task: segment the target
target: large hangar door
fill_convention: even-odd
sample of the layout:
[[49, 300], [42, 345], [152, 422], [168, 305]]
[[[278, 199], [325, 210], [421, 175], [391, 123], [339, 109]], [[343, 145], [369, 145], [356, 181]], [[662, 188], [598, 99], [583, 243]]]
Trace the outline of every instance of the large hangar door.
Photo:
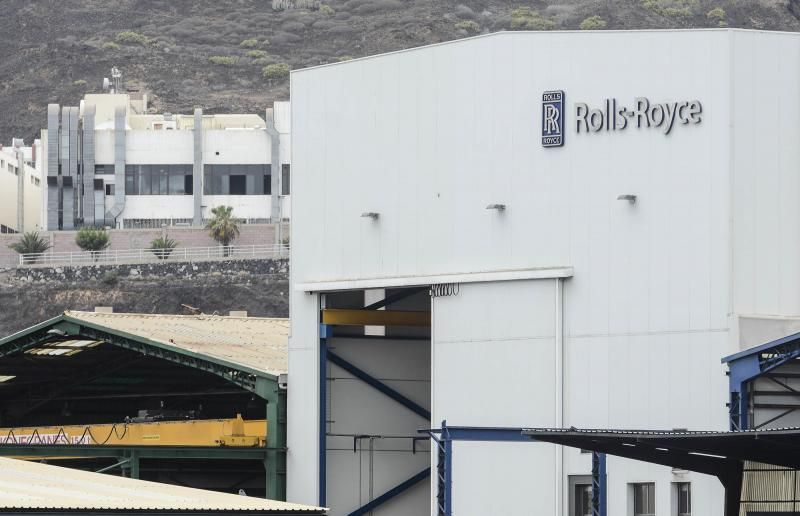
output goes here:
[[[560, 279], [463, 283], [457, 289], [446, 290], [432, 301], [432, 401], [434, 426], [445, 420], [452, 426], [509, 427], [551, 427], [559, 425], [560, 374], [561, 366], [558, 357], [560, 345]], [[515, 514], [535, 500], [536, 514], [558, 514], [557, 499], [560, 457], [555, 446], [531, 443], [457, 442], [453, 446], [452, 486], [453, 514]]]

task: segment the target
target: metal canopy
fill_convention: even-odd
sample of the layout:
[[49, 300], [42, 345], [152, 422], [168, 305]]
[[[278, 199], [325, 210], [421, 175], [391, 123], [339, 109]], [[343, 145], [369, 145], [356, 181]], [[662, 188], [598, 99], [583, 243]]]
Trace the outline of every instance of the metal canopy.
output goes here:
[[[200, 375], [211, 374], [225, 381], [209, 382], [208, 390], [212, 396], [223, 391], [226, 382], [252, 394], [253, 405], [257, 405], [256, 397], [266, 401], [266, 417], [272, 424], [267, 440], [267, 447], [250, 454], [228, 453], [202, 448], [175, 450], [174, 455], [160, 453], [166, 450], [150, 452], [147, 446], [139, 447], [130, 459], [134, 464], [142, 457], [254, 459], [264, 461], [267, 477], [267, 496], [274, 499], [285, 497], [285, 393], [278, 384], [278, 375], [286, 370], [286, 320], [213, 316], [156, 316], [144, 314], [103, 314], [87, 312], [66, 312], [60, 315], [0, 340], [0, 357], [14, 376], [0, 385], [21, 395], [32, 377], [47, 378], [55, 368], [66, 371], [70, 361], [90, 365], [91, 369], [82, 369], [55, 386], [50, 386], [26, 407], [36, 408], [57, 399], [71, 389], [75, 390], [74, 399], [81, 399], [80, 386], [92, 385], [97, 391], [112, 387], [121, 389], [127, 380], [121, 377], [139, 362], [153, 361], [162, 364], [178, 364], [185, 372], [180, 378], [192, 380], [191, 389], [197, 389]], [[62, 456], [83, 457], [107, 457], [110, 450], [82, 451], [70, 454], [83, 446], [69, 446]], [[34, 447], [23, 451], [30, 456], [53, 456], [58, 451], [50, 446]], [[102, 377], [105, 381], [120, 374], [120, 386], [97, 382]], [[169, 396], [171, 375], [167, 374], [163, 377], [165, 393]], [[20, 453], [21, 449], [2, 449], [0, 455]], [[109, 351], [117, 348], [120, 355], [116, 361]], [[52, 350], [66, 349], [68, 353], [53, 354]], [[62, 411], [69, 413], [66, 403]], [[90, 344], [77, 346], [85, 341]]]
[[730, 416], [730, 425], [732, 430], [744, 430], [752, 427], [749, 418], [749, 410], [753, 395], [751, 387], [752, 381], [766, 374], [783, 365], [800, 358], [800, 332], [723, 358], [721, 363], [727, 363], [730, 371], [729, 382], [730, 400], [729, 404]]
[[759, 463], [795, 469], [800, 468], [800, 428], [722, 432], [628, 431], [602, 430], [581, 430], [572, 428], [564, 430], [554, 429], [523, 429], [522, 433], [533, 440], [589, 450], [670, 467], [685, 469], [718, 477], [725, 489], [725, 516], [738, 516], [740, 511], [744, 467], [744, 463]]

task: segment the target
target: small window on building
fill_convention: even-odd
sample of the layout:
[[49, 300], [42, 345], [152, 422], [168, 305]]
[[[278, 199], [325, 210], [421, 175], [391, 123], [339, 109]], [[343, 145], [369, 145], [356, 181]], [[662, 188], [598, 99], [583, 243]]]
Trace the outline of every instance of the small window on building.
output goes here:
[[655, 516], [655, 483], [638, 483], [636, 484], [632, 484], [633, 492], [633, 516]]
[[282, 164], [281, 185], [281, 195], [290, 195], [290, 164]]
[[676, 483], [675, 486], [676, 492], [677, 512], [677, 516], [691, 516], [691, 483]]
[[247, 190], [246, 185], [246, 176], [242, 175], [229, 175], [229, 191], [230, 195], [245, 195]]
[[103, 180], [101, 179], [94, 179], [93, 182], [94, 190], [96, 191], [105, 189], [103, 187]]
[[113, 184], [106, 184], [105, 187], [105, 193], [107, 196], [111, 196], [115, 195], [115, 185]]
[[193, 175], [185, 175], [184, 178], [184, 191], [186, 195], [192, 195], [193, 193]]
[[574, 486], [573, 503], [574, 511], [573, 516], [592, 516], [592, 487], [588, 484], [577, 484]]

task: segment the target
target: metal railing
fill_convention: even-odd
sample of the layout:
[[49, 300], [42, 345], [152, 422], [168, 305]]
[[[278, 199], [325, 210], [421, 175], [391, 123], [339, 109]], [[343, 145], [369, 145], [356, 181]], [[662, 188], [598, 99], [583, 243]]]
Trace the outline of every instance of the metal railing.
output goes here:
[[288, 258], [290, 249], [288, 245], [276, 245], [219, 246], [209, 247], [179, 247], [171, 249], [155, 249], [151, 248], [115, 250], [70, 252], [54, 252], [19, 255], [19, 266], [83, 265], [161, 262], [170, 261], [174, 262], [185, 261], [218, 260], [258, 258]]

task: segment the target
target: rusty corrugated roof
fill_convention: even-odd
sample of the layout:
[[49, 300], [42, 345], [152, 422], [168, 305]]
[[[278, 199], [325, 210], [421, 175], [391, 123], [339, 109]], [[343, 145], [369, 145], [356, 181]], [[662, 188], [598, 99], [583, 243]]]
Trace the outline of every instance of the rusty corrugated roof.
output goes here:
[[64, 511], [90, 511], [105, 510], [138, 512], [145, 511], [190, 512], [194, 511], [221, 512], [235, 511], [239, 512], [284, 515], [304, 514], [313, 515], [323, 515], [327, 512], [321, 508], [296, 504], [138, 480], [7, 458], [0, 458], [0, 510], [35, 511], [47, 510]]
[[64, 315], [68, 319], [156, 342], [165, 347], [172, 347], [222, 360], [275, 376], [288, 372], [288, 342], [289, 320], [282, 318], [238, 317], [208, 315], [166, 315], [67, 311]]

